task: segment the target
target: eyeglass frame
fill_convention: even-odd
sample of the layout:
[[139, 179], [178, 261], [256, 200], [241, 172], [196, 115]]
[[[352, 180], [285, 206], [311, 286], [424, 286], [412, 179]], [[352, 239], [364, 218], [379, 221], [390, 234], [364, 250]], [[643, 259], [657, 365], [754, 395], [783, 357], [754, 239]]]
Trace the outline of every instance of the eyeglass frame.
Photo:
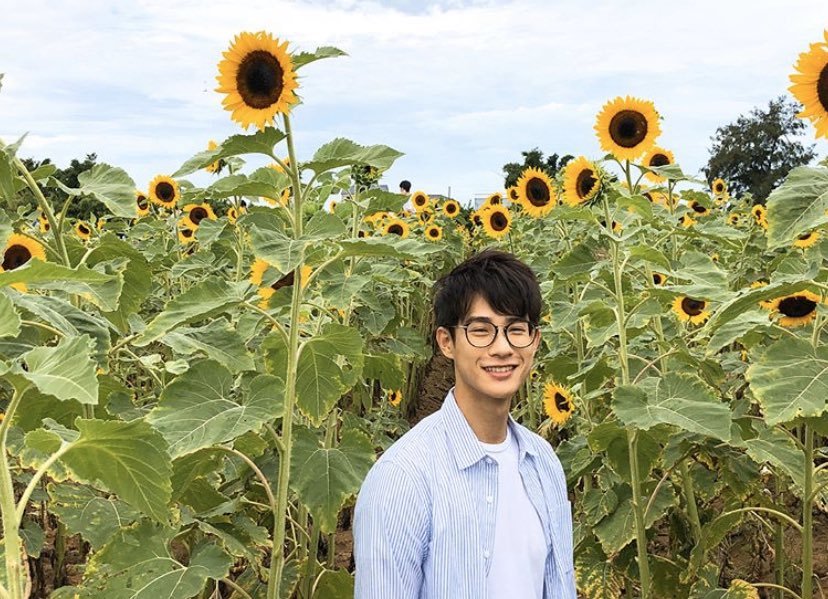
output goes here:
[[[495, 328], [495, 333], [491, 341], [487, 344], [483, 346], [478, 346], [471, 342], [468, 335], [468, 328], [473, 324], [459, 325], [454, 325], [450, 328], [460, 328], [464, 329], [466, 339], [470, 346], [480, 349], [487, 348], [494, 344], [501, 329], [508, 344], [515, 349], [524, 349], [531, 346], [535, 342], [539, 327], [527, 320], [519, 319], [510, 322], [504, 325], [497, 325], [488, 320], [479, 320], [476, 324], [486, 324]], [[526, 345], [520, 346], [513, 344], [509, 338], [507, 328], [517, 323], [524, 323], [528, 325], [530, 330], [531, 340]]]

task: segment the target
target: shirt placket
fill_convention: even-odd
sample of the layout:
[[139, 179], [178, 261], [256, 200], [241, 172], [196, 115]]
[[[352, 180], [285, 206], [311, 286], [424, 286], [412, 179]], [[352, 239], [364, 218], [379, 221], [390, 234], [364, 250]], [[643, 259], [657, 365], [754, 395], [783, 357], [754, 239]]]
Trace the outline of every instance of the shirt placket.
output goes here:
[[483, 524], [481, 539], [483, 539], [482, 555], [484, 562], [484, 568], [487, 576], [491, 567], [494, 548], [497, 505], [498, 499], [497, 495], [498, 487], [498, 462], [487, 455], [482, 461], [483, 467], [483, 485], [481, 502], [483, 513], [480, 520]]

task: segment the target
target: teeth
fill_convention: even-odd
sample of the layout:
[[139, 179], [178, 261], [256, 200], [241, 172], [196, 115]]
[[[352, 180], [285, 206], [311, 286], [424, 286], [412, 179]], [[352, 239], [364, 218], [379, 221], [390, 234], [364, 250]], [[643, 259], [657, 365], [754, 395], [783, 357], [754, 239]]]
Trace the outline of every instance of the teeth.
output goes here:
[[484, 369], [490, 372], [494, 372], [503, 373], [512, 371], [515, 367], [513, 366], [508, 366], [504, 367], [487, 367]]

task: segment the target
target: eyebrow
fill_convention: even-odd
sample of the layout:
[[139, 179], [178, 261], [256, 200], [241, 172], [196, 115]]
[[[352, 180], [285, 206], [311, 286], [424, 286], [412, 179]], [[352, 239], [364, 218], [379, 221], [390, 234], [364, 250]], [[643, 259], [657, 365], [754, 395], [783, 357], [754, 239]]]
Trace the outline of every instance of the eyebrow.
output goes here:
[[[482, 322], [495, 323], [490, 317], [482, 316], [472, 316], [465, 319], [465, 325], [474, 322]], [[517, 322], [528, 322], [528, 320], [524, 318], [513, 316], [508, 316], [507, 324], [511, 324]]]

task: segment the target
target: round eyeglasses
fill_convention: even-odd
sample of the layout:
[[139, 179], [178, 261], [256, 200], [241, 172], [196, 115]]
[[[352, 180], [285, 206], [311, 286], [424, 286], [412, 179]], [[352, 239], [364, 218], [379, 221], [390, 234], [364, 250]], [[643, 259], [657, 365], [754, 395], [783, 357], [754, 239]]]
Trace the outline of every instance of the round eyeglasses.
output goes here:
[[526, 321], [517, 321], [501, 326], [485, 321], [480, 321], [465, 325], [455, 325], [455, 328], [464, 328], [466, 338], [470, 345], [477, 348], [484, 348], [493, 344], [499, 332], [502, 328], [507, 341], [514, 348], [525, 348], [532, 344], [535, 338], [536, 328]]

